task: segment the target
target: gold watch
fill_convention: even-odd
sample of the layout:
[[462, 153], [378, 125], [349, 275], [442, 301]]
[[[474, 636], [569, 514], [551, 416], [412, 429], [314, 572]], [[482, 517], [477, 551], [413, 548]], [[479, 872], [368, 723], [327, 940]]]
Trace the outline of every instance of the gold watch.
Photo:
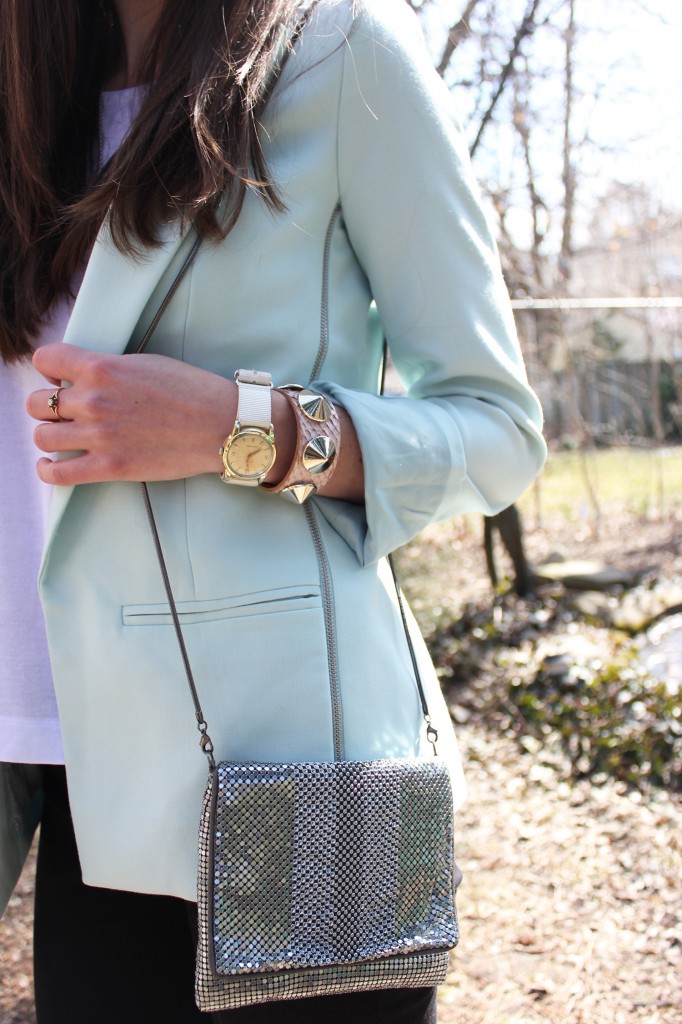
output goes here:
[[234, 375], [238, 390], [238, 408], [234, 428], [219, 450], [225, 468], [221, 476], [221, 481], [249, 486], [257, 486], [262, 483], [275, 461], [276, 455], [274, 430], [272, 423], [271, 400], [272, 379], [270, 374], [260, 371], [240, 369]]

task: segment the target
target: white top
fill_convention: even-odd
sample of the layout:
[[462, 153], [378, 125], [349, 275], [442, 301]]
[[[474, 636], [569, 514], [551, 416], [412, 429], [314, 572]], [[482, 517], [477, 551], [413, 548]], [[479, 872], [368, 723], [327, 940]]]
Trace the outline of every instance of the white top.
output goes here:
[[[3, 425], [0, 435], [0, 459], [5, 485], [0, 490], [0, 761], [53, 764], [64, 763], [63, 750], [42, 614], [36, 584], [43, 544], [51, 489], [37, 478], [35, 464], [40, 454], [33, 444], [32, 436], [35, 423], [25, 411], [25, 402], [30, 392], [49, 386], [28, 362], [7, 366], [0, 360], [0, 393], [2, 397]], [[109, 160], [125, 136], [142, 100], [142, 87], [102, 93], [100, 162]], [[36, 342], [36, 346], [62, 341], [74, 301], [69, 297], [57, 302]], [[73, 289], [75, 294], [81, 282], [77, 280]]]

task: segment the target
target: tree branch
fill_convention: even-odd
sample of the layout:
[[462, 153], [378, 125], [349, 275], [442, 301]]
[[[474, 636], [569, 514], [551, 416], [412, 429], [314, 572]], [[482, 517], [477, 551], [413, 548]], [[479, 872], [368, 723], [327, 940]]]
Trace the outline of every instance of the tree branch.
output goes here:
[[559, 262], [559, 269], [563, 281], [567, 282], [571, 275], [570, 261], [572, 252], [572, 243], [576, 184], [571, 133], [573, 111], [574, 89], [573, 61], [575, 37], [575, 0], [569, 0], [569, 18], [565, 36], [564, 90], [565, 96], [563, 147], [563, 163], [562, 180], [564, 191], [564, 211], [562, 229], [562, 238]]
[[443, 76], [449, 65], [455, 51], [460, 42], [468, 35], [470, 30], [469, 26], [471, 17], [480, 0], [468, 0], [467, 6], [460, 18], [449, 30], [447, 41], [437, 68], [438, 73]]
[[497, 104], [503, 93], [508, 80], [513, 71], [515, 62], [520, 52], [522, 43], [526, 37], [532, 34], [536, 26], [536, 14], [541, 0], [529, 0], [525, 14], [515, 34], [508, 58], [499, 76], [497, 87], [489, 105], [482, 119], [475, 139], [470, 150], [470, 155], [473, 156], [478, 146], [484, 131], [491, 119]]

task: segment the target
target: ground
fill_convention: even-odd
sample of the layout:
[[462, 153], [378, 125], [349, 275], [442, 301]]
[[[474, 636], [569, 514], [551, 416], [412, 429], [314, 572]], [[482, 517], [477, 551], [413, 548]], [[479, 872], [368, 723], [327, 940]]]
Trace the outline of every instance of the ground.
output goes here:
[[468, 767], [469, 801], [459, 816], [459, 855], [464, 876], [459, 903], [463, 940], [453, 958], [453, 970], [440, 995], [440, 1024], [529, 1024], [542, 1021], [569, 1024], [679, 1023], [682, 1003], [682, 925], [679, 914], [679, 881], [682, 868], [682, 808], [660, 792], [643, 801], [611, 784], [596, 787], [585, 781], [573, 785], [557, 780], [556, 769], [531, 756], [520, 759], [511, 742], [468, 728], [459, 731]]
[[[494, 723], [482, 721], [472, 694], [486, 670], [483, 665], [473, 685], [449, 684], [446, 688], [467, 770], [470, 798], [458, 816], [460, 862], [465, 876], [458, 900], [463, 934], [447, 983], [440, 992], [440, 1024], [528, 1024], [545, 1021], [555, 1024], [674, 1024], [682, 1016], [682, 918], [680, 914], [680, 878], [682, 874], [682, 803], [679, 797], [652, 787], [643, 794], [615, 781], [570, 780], [573, 766], [559, 749], [542, 747], [528, 735], [523, 745], [491, 728], [504, 718], [497, 713]], [[603, 517], [598, 532], [590, 522], [568, 524], [551, 515], [541, 527], [527, 531], [527, 549], [536, 565], [555, 555], [594, 560], [641, 575], [649, 583], [682, 579], [682, 521], [677, 514], [648, 518], [622, 511]], [[471, 607], [479, 610], [492, 602], [481, 544], [481, 520], [471, 518], [432, 529], [399, 555], [401, 574], [421, 626], [435, 644], [441, 626]], [[571, 617], [562, 636], [560, 628], [541, 640], [546, 650], [575, 651], [584, 643], [606, 662], [623, 634]]]
[[[458, 897], [462, 936], [447, 984], [440, 990], [440, 1024], [631, 1024], [673, 1024], [679, 1021], [682, 1002], [682, 930], [679, 883], [682, 872], [682, 805], [679, 798], [655, 787], [643, 794], [615, 781], [572, 780], [563, 753], [527, 742], [525, 748], [474, 714], [462, 714], [462, 687], [449, 685], [445, 694], [459, 723], [458, 732], [469, 783], [469, 800], [457, 817], [457, 850], [465, 878]], [[479, 540], [480, 520], [436, 527], [399, 557], [406, 588], [425, 627], [457, 612], [469, 602], [485, 602], [490, 597]], [[681, 522], [670, 515], [651, 521], [626, 514], [604, 518], [599, 537], [580, 523], [570, 533], [570, 556], [597, 557], [627, 569], [652, 569], [669, 577], [682, 576]], [[32, 876], [30, 864], [0, 926], [0, 1024], [33, 1024], [30, 955]], [[540, 562], [559, 547], [554, 538], [568, 533], [551, 522], [529, 533], [528, 546], [533, 561]]]

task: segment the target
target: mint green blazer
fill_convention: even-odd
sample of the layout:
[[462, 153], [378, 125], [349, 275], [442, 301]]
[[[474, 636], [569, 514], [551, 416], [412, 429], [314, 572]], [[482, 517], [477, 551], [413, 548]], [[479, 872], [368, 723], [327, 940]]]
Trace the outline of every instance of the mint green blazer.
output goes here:
[[[267, 160], [287, 202], [284, 214], [272, 214], [256, 195], [249, 195], [238, 224], [222, 244], [205, 243], [154, 335], [152, 349], [229, 377], [241, 366], [270, 371], [275, 382], [312, 380], [350, 413], [362, 447], [367, 499], [362, 507], [330, 499], [313, 500], [313, 515], [259, 489], [226, 486], [214, 475], [152, 485], [150, 489], [194, 672], [218, 758], [244, 760], [330, 759], [333, 755], [332, 699], [340, 700], [344, 757], [365, 758], [429, 753], [418, 697], [385, 556], [431, 523], [466, 512], [495, 513], [521, 495], [544, 461], [540, 408], [526, 380], [497, 256], [446, 89], [433, 70], [416, 21], [403, 0], [366, 0], [354, 21], [351, 0], [322, 0], [285, 65], [261, 126]], [[40, 582], [64, 741], [73, 813], [85, 883], [195, 898], [197, 826], [206, 768], [138, 487], [127, 482], [56, 489]], [[159, 247], [136, 262], [118, 253], [104, 228], [91, 255], [65, 341], [118, 354], [146, 328], [193, 240], [170, 225]], [[415, 637], [433, 719], [441, 730], [440, 750], [451, 762], [455, 800], [462, 801], [463, 783], [446, 707], [421, 639]], [[375, 299], [406, 397], [377, 396], [381, 341], [367, 326], [370, 300]], [[324, 585], [320, 559], [328, 566], [331, 584]]]

